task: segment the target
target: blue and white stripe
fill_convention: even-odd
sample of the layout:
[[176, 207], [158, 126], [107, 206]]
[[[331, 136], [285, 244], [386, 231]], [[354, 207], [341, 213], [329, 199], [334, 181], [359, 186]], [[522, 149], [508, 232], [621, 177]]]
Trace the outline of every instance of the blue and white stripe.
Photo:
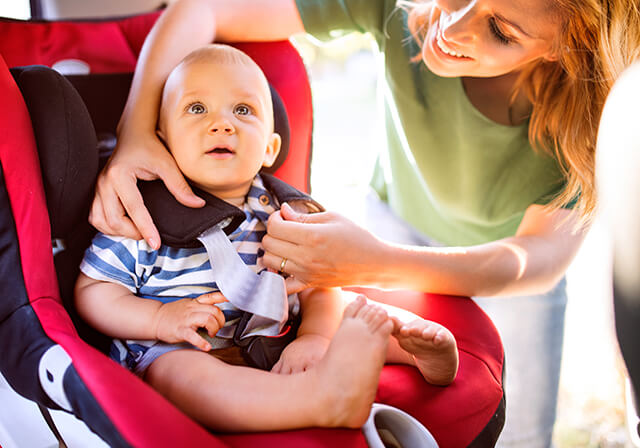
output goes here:
[[[141, 298], [159, 300], [165, 303], [184, 298], [195, 298], [203, 294], [218, 291], [216, 283], [212, 276], [211, 267], [205, 247], [187, 248], [176, 248], [163, 245], [157, 250], [153, 250], [144, 240], [138, 241], [126, 238], [110, 236], [98, 233], [85, 253], [80, 269], [86, 275], [94, 279], [122, 285]], [[266, 220], [279, 206], [274, 197], [265, 189], [259, 176], [256, 176], [245, 201], [244, 208], [246, 220], [228, 237], [244, 262], [257, 274], [265, 268], [262, 260], [263, 252], [261, 241], [266, 232]], [[135, 361], [151, 346], [157, 341], [132, 341], [113, 341], [112, 354], [116, 359], [130, 368], [135, 367]], [[227, 320], [225, 327], [218, 336], [230, 337], [239, 314], [232, 304], [226, 302], [218, 305], [225, 313]], [[231, 342], [218, 337], [214, 339], [220, 347], [228, 346]]]

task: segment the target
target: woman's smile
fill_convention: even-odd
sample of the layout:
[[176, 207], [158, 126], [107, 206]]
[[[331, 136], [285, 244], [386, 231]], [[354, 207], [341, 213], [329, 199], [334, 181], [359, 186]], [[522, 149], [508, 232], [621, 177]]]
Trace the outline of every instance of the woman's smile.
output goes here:
[[468, 57], [462, 54], [456, 52], [449, 47], [444, 41], [440, 33], [439, 32], [436, 36], [436, 42], [437, 46], [441, 51], [447, 55], [452, 56], [458, 59], [469, 59]]
[[428, 40], [432, 52], [440, 59], [444, 62], [460, 62], [473, 60], [472, 58], [455, 50], [453, 45], [444, 39], [440, 25], [440, 19], [431, 26], [434, 28], [430, 33], [430, 37]]

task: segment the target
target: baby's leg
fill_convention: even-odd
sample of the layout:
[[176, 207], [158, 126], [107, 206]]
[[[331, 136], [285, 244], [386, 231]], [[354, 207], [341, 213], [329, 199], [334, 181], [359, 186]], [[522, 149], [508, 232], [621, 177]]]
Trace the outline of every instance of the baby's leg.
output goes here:
[[392, 324], [385, 312], [378, 307], [366, 304], [362, 298], [346, 307], [342, 322], [324, 358], [313, 369], [290, 375], [281, 375], [245, 367], [228, 365], [205, 353], [194, 350], [182, 350], [166, 353], [153, 362], [147, 371], [146, 380], [156, 389], [190, 416], [212, 429], [228, 431], [262, 431], [292, 429], [312, 426], [333, 427], [359, 427], [365, 422], [376, 393], [379, 375], [383, 365]]
[[[416, 366], [422, 374], [426, 381], [435, 385], [449, 385], [455, 378], [458, 367], [458, 352], [455, 339], [451, 332], [441, 325], [423, 318], [409, 311], [387, 304], [374, 302], [384, 308], [395, 323], [393, 334], [389, 344], [386, 361], [390, 363], [402, 363]], [[416, 294], [412, 299], [422, 300], [423, 294]], [[407, 296], [412, 295], [408, 291]], [[352, 298], [351, 293], [347, 296]]]

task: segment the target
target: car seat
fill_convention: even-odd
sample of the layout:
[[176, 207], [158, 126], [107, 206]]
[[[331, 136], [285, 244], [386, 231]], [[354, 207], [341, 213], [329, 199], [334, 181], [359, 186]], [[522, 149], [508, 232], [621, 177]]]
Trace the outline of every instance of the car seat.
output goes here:
[[[107, 340], [76, 319], [71, 296], [79, 259], [94, 230], [85, 222], [101, 157], [96, 148], [112, 148], [116, 122], [124, 104], [129, 80], [144, 38], [160, 12], [130, 17], [93, 21], [60, 22], [0, 20], [0, 92], [4, 100], [0, 113], [0, 258], [0, 284], [5, 293], [0, 300], [0, 371], [16, 392], [48, 409], [63, 409], [75, 415], [111, 446], [285, 446], [308, 447], [335, 446], [367, 446], [359, 430], [313, 428], [295, 431], [246, 434], [211, 433], [188, 418], [146, 384], [102, 354]], [[428, 385], [414, 367], [387, 364], [383, 369], [376, 401], [402, 409], [423, 423], [442, 447], [493, 447], [504, 424], [503, 351], [499, 335], [489, 319], [470, 298], [425, 294], [423, 315], [448, 327], [457, 339], [461, 363], [456, 381], [446, 388]], [[309, 191], [312, 119], [311, 96], [306, 70], [299, 55], [288, 41], [236, 44], [256, 60], [283, 101], [289, 124], [289, 152], [274, 174], [302, 191]], [[55, 66], [59, 60], [81, 60], [93, 74], [63, 77], [51, 69], [31, 65]], [[406, 292], [366, 290], [370, 297], [388, 301], [390, 296], [402, 297]], [[65, 248], [53, 255], [52, 241], [62, 241]], [[6, 67], [13, 67], [14, 78]]]

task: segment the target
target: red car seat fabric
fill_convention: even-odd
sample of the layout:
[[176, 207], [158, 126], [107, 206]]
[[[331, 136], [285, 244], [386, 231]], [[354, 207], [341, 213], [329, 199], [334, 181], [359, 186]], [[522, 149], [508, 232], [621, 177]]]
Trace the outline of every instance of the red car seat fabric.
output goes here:
[[[77, 375], [70, 363], [67, 355], [45, 333], [38, 310], [56, 308], [57, 287], [54, 273], [49, 235], [49, 224], [44, 205], [44, 197], [29, 116], [20, 94], [3, 62], [0, 59], [0, 89], [5, 100], [4, 106], [0, 111], [0, 159], [2, 166], [2, 187], [0, 199], [4, 213], [0, 214], [1, 224], [2, 260], [0, 264], [2, 288], [7, 293], [0, 303], [0, 333], [4, 341], [11, 341], [3, 345], [3, 361], [0, 366], [3, 374], [14, 389], [24, 396], [51, 408], [72, 410], [71, 402], [78, 403], [79, 413], [91, 420], [93, 395], [80, 393], [78, 397], [64, 391], [63, 382], [73, 388]], [[111, 432], [111, 419], [97, 417], [98, 424], [106, 427], [105, 434]], [[116, 437], [111, 438], [115, 445], [120, 445], [115, 431]], [[52, 353], [55, 359], [49, 357], [44, 361], [46, 353]], [[61, 308], [62, 324], [65, 325], [64, 312]], [[44, 376], [38, 377], [41, 368]], [[43, 238], [33, 237], [42, 234]]]
[[[73, 312], [72, 304], [62, 305], [56, 277], [70, 264], [57, 262], [68, 250], [56, 255], [55, 270], [51, 254], [51, 227], [55, 237], [64, 224], [57, 224], [56, 214], [65, 214], [65, 207], [56, 207], [54, 197], [49, 198], [49, 188], [65, 184], [46, 181], [47, 199], [44, 194], [39, 163], [29, 115], [18, 90], [5, 66], [0, 64], [0, 94], [5, 99], [0, 118], [0, 204], [0, 275], [0, 284], [8, 293], [0, 301], [0, 345], [4, 355], [0, 362], [0, 370], [19, 393], [50, 408], [67, 407], [112, 446], [294, 446], [308, 447], [335, 446], [366, 446], [362, 433], [354, 430], [313, 429], [273, 433], [213, 435], [185, 416], [139, 379], [111, 361], [79, 337], [67, 311]], [[427, 385], [415, 369], [405, 366], [386, 366], [382, 372], [377, 401], [401, 408], [424, 423], [442, 447], [485, 447], [494, 445], [504, 422], [504, 396], [502, 388], [502, 347], [495, 326], [470, 299], [425, 294], [421, 314], [448, 326], [457, 338], [460, 351], [460, 367], [457, 379], [451, 386], [443, 388]], [[287, 42], [237, 45], [261, 65], [273, 87], [279, 92], [289, 118], [291, 135], [289, 156], [275, 174], [301, 190], [308, 192], [311, 132], [311, 98], [305, 69], [295, 49]], [[81, 28], [93, 27], [93, 22], [67, 23], [39, 23], [0, 21], [0, 54], [9, 53], [8, 66], [43, 63], [47, 47], [55, 49], [60, 59], [74, 51], [47, 42], [71, 42], [69, 35], [77, 36], [79, 46], [110, 46], [109, 41]], [[50, 393], [43, 388], [36, 373], [42, 364], [41, 355], [50, 349], [61, 361], [46, 361], [62, 366], [49, 373], [63, 372], [62, 388]], [[140, 30], [128, 48], [138, 49], [157, 14], [126, 19], [127, 29]], [[91, 159], [86, 172], [77, 179], [74, 194], [84, 199], [93, 186], [95, 160]], [[69, 114], [55, 108], [47, 90], [47, 100], [26, 99], [29, 107], [53, 107], [60, 116], [73, 120], [87, 111], [77, 104]], [[53, 166], [62, 169], [81, 169], [73, 162], [85, 162], [80, 153], [66, 159], [69, 163], [56, 165], [59, 160], [47, 161], [47, 154], [40, 154], [43, 170]], [[28, 81], [32, 68], [19, 70], [16, 75], [27, 96], [39, 82]], [[43, 50], [25, 49], [35, 60], [28, 61], [12, 49], [15, 42], [26, 42]], [[406, 293], [367, 290], [367, 295], [388, 302], [390, 293], [399, 301]], [[84, 118], [79, 128], [61, 122], [57, 130], [94, 131]], [[66, 136], [69, 145], [79, 144], [84, 152], [92, 137]], [[43, 143], [50, 139], [36, 130], [36, 139], [51, 151], [65, 151], [64, 147]], [[77, 94], [67, 92], [57, 96], [66, 106], [78, 99]], [[87, 203], [74, 211], [80, 218], [64, 217], [72, 222], [84, 221]], [[47, 201], [53, 205], [51, 223], [47, 214]], [[42, 120], [32, 114], [34, 126], [40, 128]], [[69, 287], [60, 283], [64, 297], [70, 294]], [[62, 272], [67, 284], [76, 277]], [[83, 100], [93, 89], [86, 85]], [[70, 77], [76, 86], [84, 81]], [[113, 26], [104, 20], [100, 26]]]
[[[0, 19], [3, 35], [23, 36], [28, 39], [13, 39], [10, 45], [3, 45], [2, 54], [8, 66], [19, 66], [39, 64], [51, 67], [63, 60], [78, 60], [89, 64], [90, 73], [131, 73], [135, 67], [138, 55], [148, 32], [161, 13], [155, 12], [131, 17], [120, 18], [116, 20], [70, 21], [25, 21], [10, 19]], [[29, 27], [27, 36], [25, 26]], [[96, 51], [97, 46], [101, 51]]]

